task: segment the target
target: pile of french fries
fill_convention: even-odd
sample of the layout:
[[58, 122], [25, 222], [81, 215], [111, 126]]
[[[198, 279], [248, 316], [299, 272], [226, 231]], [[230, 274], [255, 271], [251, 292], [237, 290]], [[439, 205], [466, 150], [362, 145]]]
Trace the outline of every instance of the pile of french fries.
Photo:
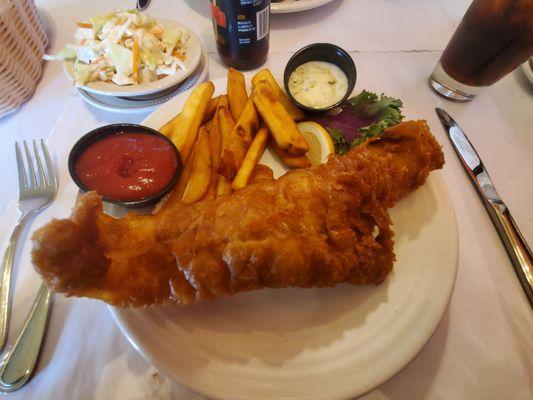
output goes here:
[[296, 122], [305, 118], [304, 113], [292, 103], [279, 86], [270, 70], [266, 69], [259, 72], [252, 78], [252, 93], [248, 96], [244, 74], [229, 68], [227, 79], [227, 94], [213, 97], [215, 88], [212, 82], [203, 83], [193, 90], [181, 111], [173, 118], [160, 128], [161, 132], [170, 138], [179, 150], [184, 167], [176, 187], [164, 201], [191, 203], [228, 194], [247, 185], [252, 182], [264, 179], [273, 179], [272, 171], [267, 166], [258, 164], [268, 144], [282, 162], [293, 169], [310, 166], [306, 153], [309, 149], [305, 139], [296, 126]]

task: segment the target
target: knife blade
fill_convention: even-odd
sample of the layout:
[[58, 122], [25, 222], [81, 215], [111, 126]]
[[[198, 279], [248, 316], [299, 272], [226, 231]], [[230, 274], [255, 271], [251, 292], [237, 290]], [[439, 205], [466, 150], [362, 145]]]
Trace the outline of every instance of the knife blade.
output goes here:
[[464, 168], [478, 192], [511, 260], [513, 266], [532, 308], [533, 308], [533, 254], [521, 233], [510, 212], [498, 193], [481, 159], [461, 128], [447, 112], [440, 108], [435, 108], [436, 112]]

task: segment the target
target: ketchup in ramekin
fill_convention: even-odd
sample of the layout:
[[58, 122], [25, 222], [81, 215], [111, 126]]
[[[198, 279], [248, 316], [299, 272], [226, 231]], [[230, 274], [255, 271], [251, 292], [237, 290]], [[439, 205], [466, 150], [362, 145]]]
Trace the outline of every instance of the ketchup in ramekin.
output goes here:
[[105, 201], [129, 207], [141, 207], [155, 202], [170, 190], [175, 184], [181, 170], [180, 156], [174, 144], [167, 138], [158, 132], [143, 126], [131, 124], [114, 124], [99, 128], [85, 135], [72, 149], [69, 159], [69, 168], [72, 178], [83, 191], [95, 190], [103, 197]]

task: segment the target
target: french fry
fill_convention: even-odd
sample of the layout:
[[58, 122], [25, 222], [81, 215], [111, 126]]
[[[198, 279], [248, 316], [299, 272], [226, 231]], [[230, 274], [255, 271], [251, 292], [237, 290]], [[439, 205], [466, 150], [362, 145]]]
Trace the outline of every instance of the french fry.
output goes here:
[[201, 199], [205, 194], [209, 185], [212, 171], [211, 167], [211, 163], [209, 139], [209, 135], [205, 127], [202, 127], [199, 132], [197, 141], [194, 147], [194, 152], [192, 160], [192, 165], [190, 175], [183, 194], [181, 201], [187, 204], [193, 203]]
[[[210, 183], [204, 199], [212, 199], [216, 197], [219, 176], [218, 173], [218, 167], [219, 167], [222, 149], [222, 136], [220, 126], [220, 119], [219, 117], [221, 108], [225, 108], [224, 103], [219, 101], [219, 104], [212, 121], [213, 121], [212, 127], [209, 133], [210, 155], [211, 155], [212, 171]], [[227, 99], [227, 95], [223, 97]]]
[[219, 98], [218, 105], [217, 103], [217, 108], [229, 108], [229, 100], [227, 95], [220, 95]]
[[139, 40], [137, 36], [135, 36], [134, 39], [132, 49], [133, 66], [132, 67], [132, 78], [137, 84], [139, 81]]
[[222, 96], [218, 96], [211, 99], [208, 104], [205, 111], [203, 121], [204, 123], [213, 118], [214, 115], [221, 97]]
[[178, 114], [170, 120], [165, 124], [159, 128], [159, 132], [160, 132], [166, 136], [170, 136], [174, 128], [174, 126], [179, 120], [179, 118], [181, 114]]
[[271, 168], [263, 164], [257, 164], [253, 170], [253, 171], [249, 179], [248, 185], [249, 184], [254, 183], [260, 181], [264, 181], [268, 180], [269, 181], [274, 180], [273, 172]]
[[229, 138], [234, 128], [235, 124], [229, 108], [229, 101], [227, 95], [221, 95], [218, 104], [213, 123], [213, 129], [210, 133], [210, 142], [211, 150], [215, 153], [218, 146], [218, 157], [212, 153], [212, 169], [213, 171], [209, 188], [204, 198], [209, 199], [222, 195], [231, 193], [231, 183], [224, 177], [218, 173], [221, 158], [224, 147], [229, 142]]
[[227, 94], [229, 101], [229, 107], [233, 117], [236, 121], [238, 120], [243, 111], [248, 99], [246, 88], [245, 79], [244, 75], [240, 72], [230, 67], [227, 74]]
[[257, 131], [259, 124], [259, 117], [256, 110], [251, 96], [247, 102], [244, 109], [231, 134], [229, 139], [229, 143], [224, 143], [224, 149], [219, 169], [219, 173], [231, 180], [237, 172], [253, 139], [253, 135]]
[[269, 135], [268, 127], [262, 126], [255, 136], [247, 152], [239, 169], [236, 174], [231, 186], [234, 190], [242, 188], [246, 186], [255, 167], [258, 163], [265, 149]]
[[309, 149], [308, 145], [305, 139], [298, 129], [294, 121], [289, 115], [283, 106], [272, 92], [267, 82], [259, 82], [254, 90], [252, 97], [257, 110], [268, 127], [272, 135], [279, 147], [280, 147], [288, 153], [296, 156], [305, 154]]
[[208, 131], [206, 132], [210, 132], [212, 130], [214, 123], [214, 118], [213, 118], [209, 120], [202, 126]]
[[303, 168], [311, 166], [310, 161], [306, 155], [296, 156], [291, 155], [287, 153], [277, 145], [275, 141], [271, 139], [270, 143], [270, 147], [282, 162], [287, 166], [293, 168]]
[[235, 122], [231, 114], [231, 113], [227, 107], [220, 107], [219, 112], [219, 126], [221, 134], [222, 141], [221, 154], [228, 148], [230, 141], [231, 135], [235, 127]]
[[[175, 187], [171, 192], [163, 197], [156, 205], [153, 211], [154, 214], [158, 213], [164, 209], [169, 207], [173, 204], [181, 202], [186, 187], [189, 181], [193, 169], [194, 161], [194, 157], [190, 157], [187, 163], [184, 164], [183, 168]], [[196, 143], [194, 147], [198, 145]], [[194, 148], [193, 149], [193, 155], [194, 153]]]
[[264, 69], [256, 74], [252, 79], [252, 85], [254, 89], [259, 82], [264, 81], [268, 82], [272, 91], [277, 98], [282, 104], [287, 112], [293, 120], [298, 121], [303, 120], [305, 116], [304, 112], [295, 105], [283, 91], [279, 85], [269, 69]]
[[218, 177], [217, 192], [216, 196], [218, 197], [222, 195], [227, 195], [231, 193], [232, 191], [231, 183], [227, 178], [222, 175], [219, 174]]
[[[212, 119], [217, 106], [221, 98], [221, 97], [227, 97], [225, 96], [218, 96], [210, 100], [206, 108], [202, 122], [205, 123]], [[181, 114], [178, 114], [170, 120], [165, 124], [159, 128], [159, 131], [166, 136], [169, 136], [171, 133], [175, 124], [178, 123]]]
[[169, 136], [172, 132], [173, 128], [173, 125], [170, 120], [169, 122], [159, 128], [159, 132], [166, 136]]
[[205, 82], [194, 89], [184, 105], [180, 115], [178, 124], [173, 124], [173, 130], [169, 137], [179, 150], [183, 164], [187, 163], [189, 157], [194, 144], [208, 104], [214, 92], [214, 86], [212, 82]]

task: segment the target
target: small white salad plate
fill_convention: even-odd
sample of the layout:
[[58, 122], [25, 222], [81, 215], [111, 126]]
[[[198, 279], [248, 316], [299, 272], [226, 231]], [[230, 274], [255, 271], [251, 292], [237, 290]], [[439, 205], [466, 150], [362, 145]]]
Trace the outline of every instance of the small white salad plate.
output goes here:
[[75, 88], [84, 101], [96, 108], [101, 110], [124, 114], [132, 114], [152, 112], [165, 102], [205, 81], [207, 77], [209, 66], [208, 56], [205, 52], [202, 56], [199, 64], [194, 72], [182, 82], [175, 86], [164, 90], [156, 95], [150, 95], [130, 97], [124, 96], [108, 96], [91, 93], [79, 87]]
[[[197, 35], [189, 28], [178, 22], [161, 18], [157, 18], [157, 22], [162, 25], [179, 29], [184, 29], [188, 32], [189, 36], [186, 47], [186, 57], [183, 63], [183, 68], [173, 74], [153, 82], [141, 84], [120, 86], [113, 83], [100, 81], [87, 83], [88, 84], [78, 87], [85, 91], [96, 95], [109, 96], [140, 96], [152, 94], [164, 91], [177, 85], [189, 77], [197, 69], [202, 57], [202, 47], [201, 42]], [[73, 67], [74, 63], [71, 59], [63, 63], [65, 73], [71, 82], [74, 82]]]
[[332, 0], [283, 0], [280, 2], [271, 2], [271, 13], [290, 13], [303, 11], [319, 7], [331, 2]]

